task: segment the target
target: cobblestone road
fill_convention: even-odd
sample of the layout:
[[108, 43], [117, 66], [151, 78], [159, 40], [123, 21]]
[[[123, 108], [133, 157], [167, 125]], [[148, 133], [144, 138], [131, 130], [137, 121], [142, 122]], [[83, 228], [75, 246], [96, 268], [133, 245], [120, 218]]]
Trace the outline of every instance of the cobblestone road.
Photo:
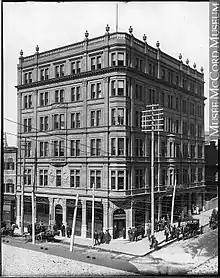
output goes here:
[[71, 276], [90, 276], [113, 275], [124, 275], [122, 276], [134, 275], [134, 273], [119, 270], [87, 263], [64, 258], [52, 255], [25, 249], [14, 246], [7, 245], [3, 243], [2, 245], [3, 261], [2, 276], [15, 276], [19, 277], [28, 276]]

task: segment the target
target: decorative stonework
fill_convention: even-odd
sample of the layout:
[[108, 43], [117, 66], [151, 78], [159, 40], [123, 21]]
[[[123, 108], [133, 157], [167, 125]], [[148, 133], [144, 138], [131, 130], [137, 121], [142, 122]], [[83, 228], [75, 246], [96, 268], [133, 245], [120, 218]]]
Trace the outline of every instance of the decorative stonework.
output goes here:
[[68, 165], [67, 165], [63, 167], [62, 178], [62, 185], [66, 186], [64, 187], [68, 186], [69, 181], [70, 171]]
[[49, 186], [53, 186], [55, 181], [55, 168], [54, 167], [50, 165], [48, 170], [49, 182]]

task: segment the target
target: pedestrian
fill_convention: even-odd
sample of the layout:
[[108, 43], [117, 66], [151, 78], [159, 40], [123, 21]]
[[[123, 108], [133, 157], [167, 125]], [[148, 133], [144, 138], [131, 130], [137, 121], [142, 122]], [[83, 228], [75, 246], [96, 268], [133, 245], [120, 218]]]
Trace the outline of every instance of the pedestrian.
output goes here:
[[106, 229], [105, 236], [105, 243], [108, 244], [109, 244], [111, 240], [111, 236], [108, 229], [107, 231]]
[[148, 225], [147, 230], [147, 236], [149, 241], [150, 241], [151, 231], [151, 229]]
[[99, 244], [103, 244], [104, 242], [104, 233], [102, 229], [99, 233]]
[[181, 215], [179, 215], [178, 222], [178, 226], [180, 229], [181, 223]]
[[141, 236], [143, 240], [145, 234], [145, 230], [143, 226], [142, 225], [140, 230]]
[[94, 238], [95, 242], [94, 245], [99, 245], [98, 234], [96, 230], [95, 230], [94, 234]]
[[61, 230], [62, 237], [65, 237], [65, 225], [63, 224], [62, 223]]
[[66, 229], [67, 237], [70, 238], [71, 234], [71, 229], [69, 225], [68, 223]]
[[138, 239], [138, 230], [136, 226], [134, 229], [134, 239], [137, 243]]
[[126, 239], [126, 230], [123, 226], [122, 235], [123, 233], [123, 239]]
[[180, 237], [179, 239], [180, 233], [180, 229], [181, 228], [177, 227], [176, 232], [176, 237], [179, 242]]
[[129, 242], [133, 241], [132, 240], [132, 232], [131, 227], [129, 227], [128, 232]]
[[165, 229], [164, 233], [166, 240], [166, 242], [168, 242], [169, 236], [169, 231], [168, 226], [165, 226]]

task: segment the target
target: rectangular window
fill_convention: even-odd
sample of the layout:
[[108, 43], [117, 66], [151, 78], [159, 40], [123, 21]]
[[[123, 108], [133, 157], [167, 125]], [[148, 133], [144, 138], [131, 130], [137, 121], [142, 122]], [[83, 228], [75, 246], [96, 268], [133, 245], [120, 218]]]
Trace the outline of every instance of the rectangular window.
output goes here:
[[115, 138], [111, 138], [111, 153], [112, 157], [114, 155], [116, 155], [116, 139]]
[[95, 156], [95, 139], [91, 139], [90, 143], [91, 151], [91, 156]]
[[76, 188], [80, 187], [80, 170], [70, 170], [70, 187], [76, 187]]
[[124, 190], [124, 171], [118, 171], [118, 190]]
[[124, 138], [118, 138], [118, 156], [124, 156], [125, 155], [124, 152]]
[[80, 87], [78, 87], [80, 86], [76, 87], [76, 101], [79, 101], [81, 98]]
[[179, 100], [180, 99], [176, 98], [176, 110], [179, 111]]
[[48, 184], [48, 170], [41, 170], [43, 169], [39, 170], [39, 180], [40, 186], [47, 186]]
[[44, 117], [40, 117], [40, 131], [43, 131], [44, 129]]
[[95, 70], [96, 69], [96, 65], [95, 58], [94, 56], [92, 59], [91, 57], [91, 70]]
[[112, 66], [116, 66], [116, 55], [117, 54], [113, 53], [111, 55], [111, 64]]
[[117, 82], [113, 81], [111, 83], [111, 96], [116, 96], [116, 83]]
[[101, 83], [97, 83], [97, 98], [101, 98]]
[[111, 115], [111, 122], [113, 126], [116, 125], [116, 109], [112, 109], [111, 112], [112, 112]]
[[44, 142], [40, 142], [40, 157], [43, 157], [44, 155]]
[[96, 126], [100, 126], [101, 122], [101, 110], [97, 110], [96, 121]]
[[61, 186], [61, 170], [56, 170], [56, 186], [59, 187]]
[[49, 92], [45, 92], [45, 106], [49, 104], [48, 93]]
[[190, 146], [191, 158], [195, 158], [195, 145], [192, 145]]
[[59, 141], [59, 156], [62, 156], [63, 158], [64, 154], [64, 141], [62, 140], [63, 141]]
[[32, 119], [30, 117], [28, 120], [28, 132], [31, 132], [32, 128]]
[[78, 73], [82, 72], [81, 71], [81, 63], [82, 62], [78, 61], [76, 62], [77, 72]]
[[32, 106], [32, 96], [30, 94], [28, 97], [28, 108], [31, 108]]
[[125, 124], [124, 121], [124, 109], [122, 108], [118, 108], [117, 112], [118, 118], [118, 125], [124, 125]]
[[97, 69], [101, 69], [101, 56], [98, 56], [97, 59]]
[[101, 155], [101, 139], [97, 139], [96, 142], [96, 155], [99, 156]]
[[44, 93], [40, 93], [40, 106], [43, 106], [44, 104]]
[[116, 189], [116, 171], [111, 171], [111, 189], [114, 190]]
[[95, 125], [95, 111], [91, 111], [91, 127], [94, 127]]
[[124, 53], [118, 53], [118, 66], [124, 66]]
[[72, 88], [71, 89], [71, 102], [77, 101], [76, 100], [76, 94], [75, 90], [76, 92], [75, 87], [74, 87]]
[[124, 96], [124, 81], [123, 80], [119, 80], [118, 83], [118, 96]]
[[76, 64], [77, 63], [73, 62], [71, 64], [71, 74], [75, 74], [76, 72]]
[[26, 109], [28, 106], [28, 101], [27, 100], [28, 96], [24, 96], [24, 108]]
[[48, 155], [48, 145], [49, 143], [48, 142], [44, 142], [44, 156], [47, 157]]
[[95, 84], [91, 84], [91, 99], [95, 99], [96, 97]]

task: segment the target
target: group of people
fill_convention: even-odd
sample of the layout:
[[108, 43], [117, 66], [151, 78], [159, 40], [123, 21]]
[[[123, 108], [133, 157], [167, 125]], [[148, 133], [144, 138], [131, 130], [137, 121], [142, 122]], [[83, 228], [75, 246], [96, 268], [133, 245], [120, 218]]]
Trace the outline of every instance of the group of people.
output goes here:
[[7, 224], [5, 221], [2, 221], [1, 226], [1, 234], [3, 235], [7, 235], [14, 236], [14, 232], [17, 227], [18, 230], [18, 225], [16, 223], [12, 222]]
[[97, 230], [95, 230], [94, 235], [94, 245], [98, 245], [106, 243], [107, 244], [109, 244], [111, 240], [111, 236], [108, 229], [107, 231], [106, 229], [105, 234], [102, 229], [100, 232], [97, 232]]
[[131, 226], [128, 230], [128, 234], [129, 242], [136, 241], [138, 241], [138, 239], [143, 239], [145, 234], [145, 230], [143, 226], [141, 226], [139, 230], [137, 227], [133, 227], [131, 230]]

